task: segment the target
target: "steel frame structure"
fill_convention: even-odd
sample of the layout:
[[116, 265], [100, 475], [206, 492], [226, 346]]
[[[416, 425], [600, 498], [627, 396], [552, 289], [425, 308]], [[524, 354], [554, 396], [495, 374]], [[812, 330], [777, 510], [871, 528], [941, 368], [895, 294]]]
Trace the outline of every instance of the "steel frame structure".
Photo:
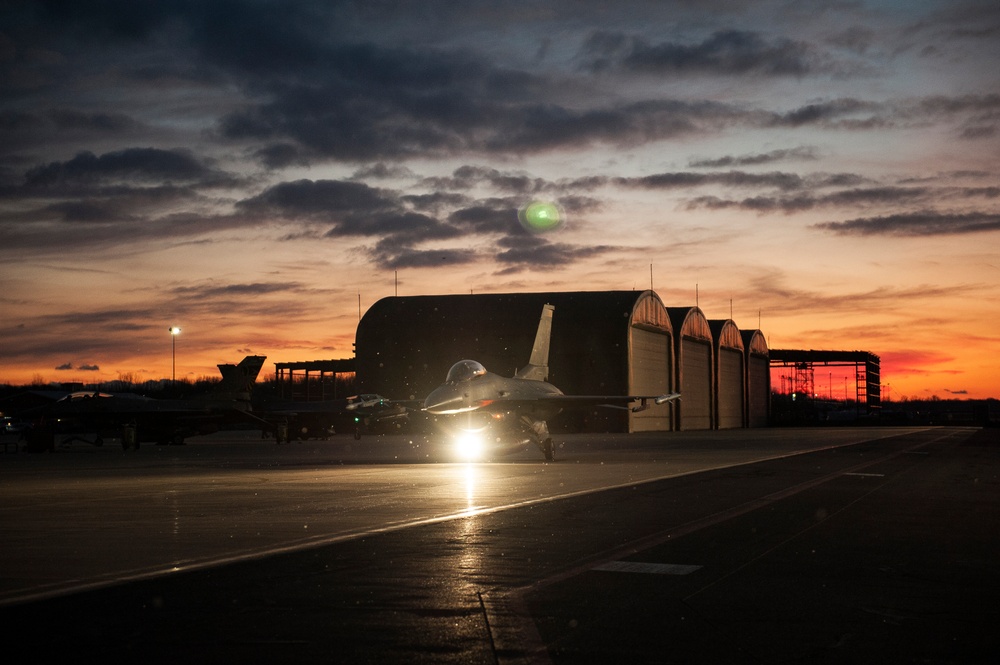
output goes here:
[[877, 413], [881, 408], [880, 357], [870, 352], [862, 351], [808, 350], [769, 349], [770, 368], [794, 368], [796, 373], [796, 385], [801, 385], [803, 393], [814, 395], [814, 367], [854, 367], [856, 382], [856, 404], [859, 411], [864, 403], [866, 414], [871, 415]]

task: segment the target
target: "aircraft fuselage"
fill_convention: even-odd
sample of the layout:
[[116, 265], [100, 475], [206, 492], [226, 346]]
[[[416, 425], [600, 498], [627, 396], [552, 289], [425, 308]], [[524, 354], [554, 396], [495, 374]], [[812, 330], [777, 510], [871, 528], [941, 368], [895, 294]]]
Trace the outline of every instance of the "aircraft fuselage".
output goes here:
[[424, 403], [424, 410], [435, 415], [448, 415], [476, 411], [483, 411], [500, 413], [515, 409], [519, 412], [543, 419], [558, 413], [559, 409], [532, 403], [540, 398], [550, 397], [564, 394], [559, 389], [548, 382], [505, 377], [487, 372], [466, 380], [444, 383], [429, 394]]

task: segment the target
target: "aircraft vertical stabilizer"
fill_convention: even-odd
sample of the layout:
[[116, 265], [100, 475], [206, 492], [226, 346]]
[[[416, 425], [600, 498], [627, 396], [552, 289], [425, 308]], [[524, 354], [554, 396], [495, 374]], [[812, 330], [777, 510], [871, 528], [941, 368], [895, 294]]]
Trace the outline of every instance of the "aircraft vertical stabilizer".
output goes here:
[[533, 347], [528, 365], [519, 370], [516, 374], [516, 378], [541, 381], [547, 381], [549, 368], [548, 363], [552, 321], [554, 306], [546, 303], [543, 307]]
[[231, 393], [247, 393], [251, 392], [258, 375], [263, 366], [266, 356], [246, 356], [238, 365], [228, 364], [219, 364], [218, 367], [222, 376], [222, 380], [216, 388], [216, 392]]

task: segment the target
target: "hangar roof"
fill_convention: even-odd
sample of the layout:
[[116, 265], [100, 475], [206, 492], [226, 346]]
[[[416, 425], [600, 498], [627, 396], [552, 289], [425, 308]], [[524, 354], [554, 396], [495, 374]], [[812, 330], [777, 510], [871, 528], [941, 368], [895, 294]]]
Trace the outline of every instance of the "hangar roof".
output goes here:
[[742, 330], [741, 334], [743, 338], [744, 349], [748, 354], [765, 358], [769, 358], [769, 352], [766, 340], [763, 334], [760, 330]]
[[712, 334], [707, 319], [701, 310], [695, 306], [687, 307], [668, 307], [667, 311], [671, 320], [673, 328], [676, 332], [678, 343], [680, 339], [684, 337], [701, 340], [708, 342], [712, 342]]
[[744, 344], [738, 326], [730, 319], [724, 320], [711, 320], [708, 322], [714, 341], [716, 348], [725, 348], [744, 351]]

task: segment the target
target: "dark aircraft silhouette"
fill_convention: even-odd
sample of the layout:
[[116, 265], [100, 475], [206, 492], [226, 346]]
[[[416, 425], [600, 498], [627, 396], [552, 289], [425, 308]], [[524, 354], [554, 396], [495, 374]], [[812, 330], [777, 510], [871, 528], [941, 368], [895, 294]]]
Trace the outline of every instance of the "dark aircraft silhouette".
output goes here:
[[288, 401], [266, 402], [255, 407], [255, 413], [273, 425], [273, 430], [278, 442], [294, 439], [325, 438], [339, 431], [353, 431], [355, 439], [360, 439], [363, 432], [376, 431], [401, 426], [408, 416], [408, 409], [377, 394], [361, 394], [342, 399], [314, 401]]
[[[442, 415], [469, 414], [468, 426], [463, 429], [460, 447], [473, 449], [461, 451], [465, 456], [476, 456], [476, 449], [482, 446], [481, 437], [471, 436], [495, 429], [500, 432], [489, 447], [512, 450], [531, 442], [536, 443], [548, 462], [553, 460], [552, 442], [546, 421], [565, 408], [595, 406], [626, 409], [636, 412], [648, 408], [650, 402], [662, 404], [680, 397], [680, 393], [658, 395], [594, 396], [567, 395], [547, 381], [550, 336], [554, 306], [546, 303], [543, 307], [529, 363], [509, 379], [489, 372], [476, 360], [461, 360], [451, 367], [444, 382], [425, 399], [423, 409], [431, 414]], [[475, 428], [470, 417], [476, 413], [488, 414], [492, 419]]]
[[152, 441], [161, 444], [182, 445], [186, 437], [211, 433], [237, 423], [253, 423], [261, 427], [268, 424], [251, 413], [250, 393], [265, 360], [266, 356], [247, 356], [238, 365], [219, 364], [222, 379], [210, 395], [187, 399], [155, 399], [131, 393], [76, 392], [24, 416], [34, 421], [27, 445], [28, 451], [51, 450], [58, 435], [74, 434], [66, 440], [83, 439], [82, 434], [94, 434], [93, 445], [103, 445], [104, 436], [121, 438], [123, 448], [139, 447], [140, 442]]

